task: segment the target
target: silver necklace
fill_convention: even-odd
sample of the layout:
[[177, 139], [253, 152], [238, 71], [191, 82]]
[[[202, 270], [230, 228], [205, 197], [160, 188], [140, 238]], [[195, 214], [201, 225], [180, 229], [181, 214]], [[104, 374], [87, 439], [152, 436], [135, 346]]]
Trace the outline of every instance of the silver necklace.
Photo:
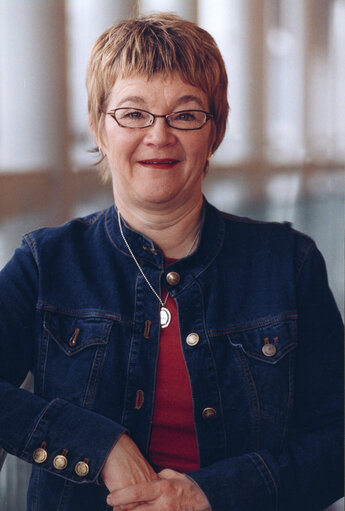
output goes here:
[[[135, 256], [127, 240], [124, 235], [122, 228], [121, 220], [121, 216], [119, 210], [117, 210], [118, 218], [118, 222], [121, 235], [125, 244], [130, 254], [137, 266], [143, 277], [153, 293], [159, 301], [161, 306], [160, 311], [160, 324], [162, 329], [168, 327], [171, 321], [171, 314], [166, 305], [169, 295], [169, 291], [165, 298], [164, 303], [149, 281], [140, 265]], [[190, 254], [199, 236], [200, 230], [199, 229], [186, 256]]]

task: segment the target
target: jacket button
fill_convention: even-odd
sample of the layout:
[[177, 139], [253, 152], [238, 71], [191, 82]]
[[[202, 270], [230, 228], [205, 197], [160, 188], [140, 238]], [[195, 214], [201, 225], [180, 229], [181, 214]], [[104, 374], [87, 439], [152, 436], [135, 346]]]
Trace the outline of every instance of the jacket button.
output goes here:
[[173, 272], [169, 272], [166, 276], [166, 279], [167, 283], [173, 286], [177, 285], [180, 281], [180, 276], [177, 272], [171, 271]]
[[190, 333], [186, 338], [186, 342], [189, 346], [193, 346], [197, 345], [200, 339], [199, 335], [196, 333]]
[[210, 407], [208, 407], [203, 410], [202, 415], [203, 419], [210, 420], [208, 419], [213, 419], [216, 417], [217, 413], [215, 409]]
[[262, 350], [263, 354], [267, 357], [271, 357], [275, 355], [277, 351], [276, 347], [272, 344], [270, 343], [263, 345]]
[[47, 458], [48, 455], [46, 450], [44, 448], [40, 447], [41, 448], [37, 448], [33, 453], [33, 459], [35, 462], [40, 464], [45, 462]]
[[68, 463], [67, 458], [62, 454], [60, 455], [58, 455], [54, 458], [53, 463], [54, 468], [58, 470], [63, 470], [67, 467]]
[[78, 476], [81, 477], [85, 477], [89, 472], [89, 465], [84, 461], [80, 461], [76, 464], [75, 469], [75, 471]]

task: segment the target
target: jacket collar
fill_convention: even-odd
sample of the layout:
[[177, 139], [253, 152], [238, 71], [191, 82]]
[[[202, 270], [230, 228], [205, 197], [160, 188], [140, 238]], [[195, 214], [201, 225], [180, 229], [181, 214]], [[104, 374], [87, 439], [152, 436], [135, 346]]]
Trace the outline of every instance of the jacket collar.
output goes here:
[[[219, 211], [207, 202], [206, 198], [204, 197], [202, 212], [201, 233], [197, 247], [190, 255], [176, 261], [169, 267], [169, 271], [176, 271], [183, 275], [183, 287], [189, 283], [194, 279], [210, 265], [217, 256], [222, 247], [225, 233], [225, 223]], [[141, 233], [133, 229], [122, 219], [122, 228], [125, 236], [131, 248], [140, 264], [149, 264], [154, 266], [159, 269], [164, 270], [164, 257], [161, 251], [157, 248], [151, 240]], [[116, 206], [113, 206], [107, 210], [105, 218], [107, 232], [111, 242], [120, 253], [125, 257], [131, 258], [123, 239], [119, 228], [117, 210]]]

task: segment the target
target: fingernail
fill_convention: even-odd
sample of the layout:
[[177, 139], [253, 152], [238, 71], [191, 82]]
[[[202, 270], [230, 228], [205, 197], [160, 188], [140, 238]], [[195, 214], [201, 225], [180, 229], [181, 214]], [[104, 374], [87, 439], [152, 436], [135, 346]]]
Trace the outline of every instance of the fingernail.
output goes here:
[[112, 505], [111, 500], [110, 494], [109, 496], [108, 494], [106, 501], [107, 499], [107, 504], [110, 505]]

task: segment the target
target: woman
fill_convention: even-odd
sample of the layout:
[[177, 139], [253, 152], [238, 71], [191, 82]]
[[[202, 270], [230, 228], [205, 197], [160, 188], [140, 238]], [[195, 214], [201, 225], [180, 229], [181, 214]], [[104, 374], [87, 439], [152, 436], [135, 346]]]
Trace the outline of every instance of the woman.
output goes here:
[[[95, 510], [107, 509], [223, 511], [320, 510], [341, 496], [342, 324], [327, 282], [323, 259], [312, 241], [286, 224], [261, 223], [223, 214], [207, 203], [202, 194], [202, 181], [209, 159], [223, 138], [228, 110], [226, 73], [222, 59], [212, 37], [198, 26], [172, 15], [159, 14], [124, 22], [107, 30], [97, 41], [92, 52], [87, 73], [90, 125], [102, 156], [105, 174], [112, 179], [115, 207], [53, 229], [44, 229], [25, 235], [23, 244], [0, 275], [1, 303], [1, 446], [34, 465], [28, 499], [28, 510]], [[17, 389], [30, 368], [35, 376], [35, 393]]]

